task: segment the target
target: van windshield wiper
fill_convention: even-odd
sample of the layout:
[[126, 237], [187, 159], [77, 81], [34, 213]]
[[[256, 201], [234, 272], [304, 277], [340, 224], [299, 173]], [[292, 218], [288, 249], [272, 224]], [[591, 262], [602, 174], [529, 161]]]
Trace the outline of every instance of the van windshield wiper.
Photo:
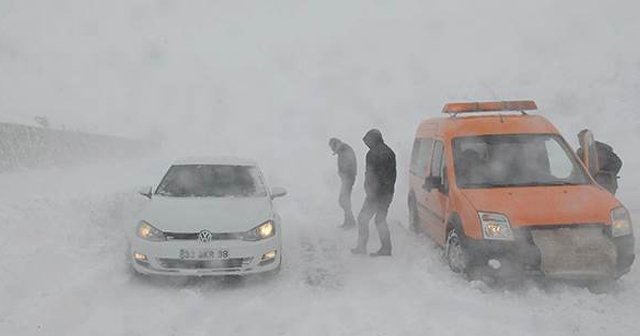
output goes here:
[[465, 188], [491, 188], [510, 187], [514, 186], [516, 185], [501, 183], [469, 183], [462, 186]]
[[464, 187], [469, 188], [501, 188], [518, 187], [541, 186], [563, 186], [580, 185], [581, 183], [572, 182], [568, 181], [547, 181], [543, 182], [537, 181], [529, 181], [531, 182], [511, 183], [473, 183], [464, 185]]
[[558, 183], [553, 184], [556, 185], [581, 185], [585, 183], [573, 182], [560, 182]]
[[537, 181], [534, 181], [530, 182], [526, 182], [519, 185], [526, 186], [562, 186], [579, 185], [580, 183], [573, 182], [567, 181], [549, 181], [541, 182]]

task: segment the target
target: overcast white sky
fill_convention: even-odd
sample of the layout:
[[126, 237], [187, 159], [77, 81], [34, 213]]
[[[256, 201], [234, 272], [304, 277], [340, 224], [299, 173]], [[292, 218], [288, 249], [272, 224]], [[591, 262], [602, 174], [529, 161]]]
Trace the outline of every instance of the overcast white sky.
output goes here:
[[[558, 123], [574, 132], [584, 113], [608, 115], [616, 113], [635, 115], [639, 105], [640, 63], [640, 24], [636, 18], [640, 5], [634, 1], [464, 1], [460, 0], [412, 1], [214, 1], [130, 0], [96, 1], [62, 0], [54, 1], [0, 0], [0, 120], [32, 121], [34, 116], [48, 116], [53, 126], [133, 136], [159, 131], [170, 137], [197, 140], [213, 134], [236, 134], [240, 130], [253, 134], [296, 137], [302, 128], [307, 136], [340, 135], [357, 139], [372, 125], [410, 135], [421, 118], [436, 115], [445, 101], [535, 98], [549, 117], [568, 116]], [[609, 128], [625, 127], [633, 130], [640, 128], [637, 118]], [[609, 130], [597, 123], [593, 127]]]

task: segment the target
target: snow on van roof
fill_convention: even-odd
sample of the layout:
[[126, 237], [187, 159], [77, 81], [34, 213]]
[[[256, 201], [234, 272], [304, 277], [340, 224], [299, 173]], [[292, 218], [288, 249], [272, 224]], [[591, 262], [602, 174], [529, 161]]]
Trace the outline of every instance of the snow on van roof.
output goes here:
[[257, 161], [245, 158], [229, 156], [195, 156], [193, 157], [185, 157], [176, 159], [173, 163], [173, 165], [199, 165], [197, 164], [206, 165], [225, 165], [248, 166], [257, 166]]

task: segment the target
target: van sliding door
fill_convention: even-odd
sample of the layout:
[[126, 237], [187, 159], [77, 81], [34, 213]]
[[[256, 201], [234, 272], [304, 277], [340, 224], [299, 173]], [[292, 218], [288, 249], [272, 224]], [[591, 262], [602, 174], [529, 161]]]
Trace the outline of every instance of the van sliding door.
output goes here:
[[430, 175], [428, 176], [439, 178], [442, 183], [440, 188], [433, 188], [429, 191], [425, 190], [425, 201], [427, 218], [427, 223], [432, 237], [439, 243], [444, 244], [445, 218], [445, 213], [448, 200], [448, 179], [446, 175], [446, 164], [443, 141], [437, 140], [434, 144], [433, 153], [430, 168]]

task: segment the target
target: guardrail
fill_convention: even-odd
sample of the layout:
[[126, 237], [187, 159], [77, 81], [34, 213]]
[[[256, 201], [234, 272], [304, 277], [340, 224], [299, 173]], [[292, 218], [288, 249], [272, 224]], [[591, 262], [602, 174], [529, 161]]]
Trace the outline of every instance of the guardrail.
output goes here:
[[58, 130], [7, 123], [0, 123], [0, 172], [4, 172], [24, 168], [40, 168], [109, 159], [117, 159], [133, 157], [144, 153], [153, 146], [146, 141], [128, 139], [114, 136], [89, 134], [75, 131]]

